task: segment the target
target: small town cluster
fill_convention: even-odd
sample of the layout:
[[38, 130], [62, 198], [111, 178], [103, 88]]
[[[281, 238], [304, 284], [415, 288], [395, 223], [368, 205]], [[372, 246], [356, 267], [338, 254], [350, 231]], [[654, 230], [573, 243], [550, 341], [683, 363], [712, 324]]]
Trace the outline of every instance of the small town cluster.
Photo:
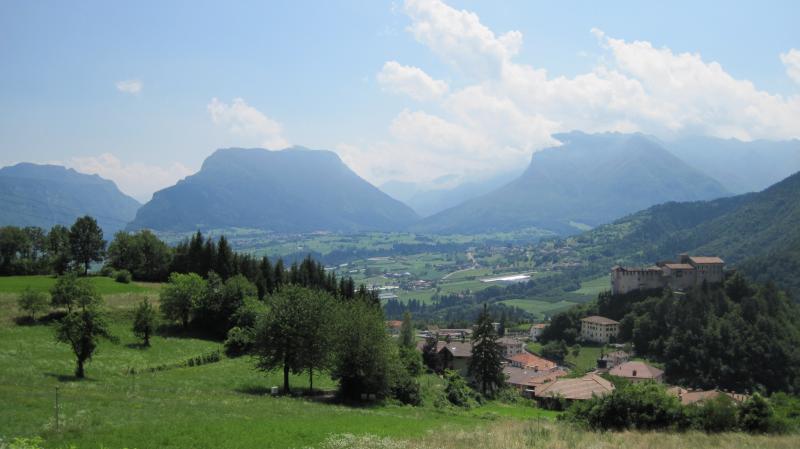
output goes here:
[[[508, 384], [518, 390], [521, 395], [546, 403], [556, 400], [579, 401], [605, 395], [613, 391], [615, 385], [601, 375], [608, 374], [633, 382], [652, 381], [662, 383], [664, 371], [636, 358], [634, 349], [617, 341], [620, 323], [609, 318], [595, 315], [582, 318], [580, 336], [582, 342], [592, 345], [603, 345], [609, 352], [602, 352], [593, 370], [579, 377], [569, 376], [571, 369], [526, 350], [526, 342], [536, 342], [549, 324], [545, 323], [534, 323], [526, 336], [505, 336], [498, 340], [504, 349], [504, 371]], [[633, 268], [614, 266], [611, 271], [611, 288], [613, 294], [618, 295], [637, 290], [647, 290], [659, 288], [669, 288], [680, 292], [702, 284], [722, 282], [724, 262], [719, 257], [700, 257], [681, 254], [676, 262], [660, 262], [653, 267]], [[421, 340], [436, 336], [437, 342], [435, 350], [442, 367], [459, 372], [463, 376], [467, 377], [469, 363], [472, 356], [471, 329], [441, 329], [433, 327], [417, 334]], [[667, 391], [678, 397], [684, 405], [705, 401], [723, 394], [738, 402], [746, 400], [746, 396], [717, 390], [704, 391], [687, 389], [680, 386], [671, 386]], [[396, 332], [402, 322], [392, 321], [387, 323], [390, 329]], [[418, 350], [423, 351], [425, 341], [418, 341]]]

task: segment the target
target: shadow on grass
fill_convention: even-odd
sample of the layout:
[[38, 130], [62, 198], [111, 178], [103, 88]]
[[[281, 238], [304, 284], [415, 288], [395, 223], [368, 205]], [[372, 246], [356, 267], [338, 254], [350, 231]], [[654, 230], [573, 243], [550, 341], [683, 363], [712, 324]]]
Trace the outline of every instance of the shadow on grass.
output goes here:
[[127, 348], [132, 349], [145, 350], [150, 348], [152, 346], [148, 345], [143, 344], [145, 343], [139, 342], [135, 342], [137, 343], [130, 343], [123, 345]]
[[94, 382], [95, 380], [89, 377], [79, 378], [74, 375], [68, 375], [56, 373], [52, 373], [48, 372], [49, 373], [44, 373], [45, 376], [57, 379], [60, 382], [66, 383], [67, 382]]
[[52, 323], [60, 320], [66, 315], [66, 311], [54, 311], [38, 318], [34, 319], [29, 316], [19, 316], [13, 319], [15, 323], [20, 326], [25, 326], [48, 325]]
[[[290, 394], [285, 394], [280, 386], [277, 396], [292, 397], [300, 397], [323, 401], [332, 400], [335, 395], [335, 391], [331, 391], [315, 389], [313, 391], [303, 387], [297, 387], [292, 389]], [[236, 392], [249, 395], [260, 396], [271, 396], [272, 394], [271, 387], [268, 387], [260, 385], [244, 385], [233, 390]]]

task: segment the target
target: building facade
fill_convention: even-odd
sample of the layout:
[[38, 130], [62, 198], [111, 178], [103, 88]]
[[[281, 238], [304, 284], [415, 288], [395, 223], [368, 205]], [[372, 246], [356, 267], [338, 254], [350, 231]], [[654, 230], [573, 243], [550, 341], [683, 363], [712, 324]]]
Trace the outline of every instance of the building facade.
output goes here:
[[605, 344], [616, 340], [619, 330], [619, 322], [600, 316], [592, 316], [581, 319], [581, 337], [586, 341], [590, 341]]
[[633, 291], [663, 288], [670, 288], [674, 290], [687, 290], [706, 282], [710, 284], [719, 283], [724, 280], [724, 261], [718, 257], [696, 256], [685, 254], [678, 255], [677, 261], [661, 262], [651, 267], [628, 267], [614, 266], [611, 271], [611, 281], [612, 293], [616, 295], [623, 294]]

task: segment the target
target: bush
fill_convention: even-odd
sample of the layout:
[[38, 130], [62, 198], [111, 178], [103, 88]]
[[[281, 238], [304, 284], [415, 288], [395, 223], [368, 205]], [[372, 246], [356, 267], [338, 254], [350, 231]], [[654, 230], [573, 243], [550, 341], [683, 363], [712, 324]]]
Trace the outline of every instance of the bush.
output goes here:
[[113, 267], [109, 265], [103, 265], [99, 272], [100, 276], [112, 278], [114, 277], [116, 272], [115, 272]]
[[652, 430], [675, 428], [685, 428], [688, 422], [685, 412], [677, 397], [668, 394], [662, 385], [651, 382], [631, 384], [615, 390], [610, 394], [602, 397], [596, 397], [586, 401], [577, 402], [568, 409], [564, 419], [584, 424], [593, 429], [606, 430], [625, 430], [629, 429]]
[[765, 433], [773, 431], [776, 432], [781, 430], [772, 408], [766, 399], [758, 393], [756, 393], [739, 407], [738, 415], [739, 427], [743, 430], [752, 433]]
[[243, 328], [236, 326], [228, 331], [227, 337], [224, 343], [225, 354], [230, 357], [237, 357], [245, 354], [251, 350], [255, 337], [253, 330], [250, 328]]
[[711, 433], [727, 432], [735, 430], [737, 425], [737, 415], [736, 406], [731, 398], [723, 393], [716, 397], [699, 404], [693, 405], [687, 409], [692, 421], [692, 426], [696, 429]]
[[391, 388], [391, 393], [393, 397], [404, 404], [416, 406], [422, 404], [422, 399], [419, 381], [407, 373], [403, 373], [393, 380]]
[[453, 405], [465, 408], [471, 408], [478, 405], [475, 393], [468, 385], [462, 376], [457, 372], [450, 370], [445, 370], [445, 376], [446, 382], [445, 393], [448, 401]]
[[122, 270], [116, 271], [114, 274], [114, 278], [116, 282], [121, 283], [127, 284], [131, 282], [132, 281], [132, 277], [131, 273], [127, 270]]
[[43, 313], [49, 309], [49, 300], [48, 295], [42, 292], [36, 291], [29, 287], [26, 287], [20, 295], [18, 299], [18, 307], [29, 315], [31, 319], [35, 321], [37, 314]]

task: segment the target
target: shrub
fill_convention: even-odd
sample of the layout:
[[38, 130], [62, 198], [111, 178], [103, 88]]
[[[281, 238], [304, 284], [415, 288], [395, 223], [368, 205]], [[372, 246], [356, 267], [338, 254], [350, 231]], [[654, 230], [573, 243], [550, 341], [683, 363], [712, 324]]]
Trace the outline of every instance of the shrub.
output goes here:
[[109, 265], [103, 265], [99, 272], [100, 276], [112, 278], [114, 277], [116, 272], [115, 272], [113, 267]]
[[20, 295], [18, 299], [18, 307], [29, 315], [31, 319], [35, 321], [37, 314], [41, 314], [48, 310], [49, 306], [49, 300], [47, 295], [42, 292], [36, 291], [29, 287], [26, 287]]
[[741, 405], [738, 411], [738, 416], [739, 426], [741, 429], [751, 433], [764, 433], [772, 431], [779, 431], [777, 421], [775, 418], [773, 409], [765, 398], [756, 392], [755, 394]]
[[457, 372], [450, 370], [445, 370], [445, 376], [446, 382], [445, 393], [448, 400], [451, 404], [459, 407], [470, 408], [476, 406], [477, 402], [474, 391], [469, 386], [462, 376]]
[[230, 357], [237, 357], [245, 354], [251, 350], [255, 337], [253, 330], [250, 328], [242, 328], [235, 326], [228, 331], [227, 337], [224, 343], [225, 354]]
[[711, 433], [727, 432], [735, 429], [737, 425], [737, 413], [735, 404], [727, 395], [722, 394], [705, 402], [690, 407], [688, 411], [692, 418], [692, 425], [696, 428]]
[[653, 430], [673, 428], [684, 428], [687, 424], [686, 415], [677, 397], [668, 394], [662, 385], [651, 382], [631, 384], [615, 390], [610, 394], [602, 397], [596, 397], [586, 401], [577, 402], [568, 409], [565, 419], [584, 424], [593, 429], [600, 429], [623, 430], [630, 429]]
[[114, 278], [116, 282], [121, 283], [127, 284], [131, 282], [132, 281], [132, 277], [131, 273], [127, 270], [122, 270], [116, 271], [114, 274]]
[[416, 406], [421, 404], [422, 400], [419, 381], [406, 372], [400, 372], [402, 373], [393, 380], [391, 388], [391, 393], [393, 397], [404, 404], [412, 405]]

